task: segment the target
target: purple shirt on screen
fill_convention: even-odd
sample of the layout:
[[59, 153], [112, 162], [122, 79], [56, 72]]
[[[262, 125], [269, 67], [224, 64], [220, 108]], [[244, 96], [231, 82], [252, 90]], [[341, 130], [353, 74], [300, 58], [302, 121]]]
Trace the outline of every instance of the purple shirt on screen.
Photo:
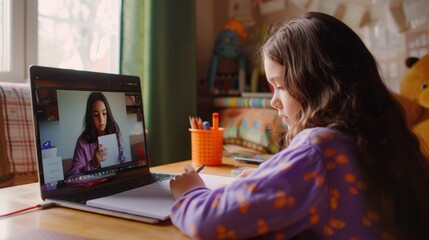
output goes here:
[[[97, 142], [91, 143], [87, 142], [81, 135], [76, 142], [76, 144], [71, 168], [67, 175], [69, 176], [91, 170], [98, 169], [92, 165], [92, 158], [97, 146]], [[126, 160], [123, 155], [124, 148], [120, 145], [118, 146], [119, 150], [119, 162], [122, 163]]]

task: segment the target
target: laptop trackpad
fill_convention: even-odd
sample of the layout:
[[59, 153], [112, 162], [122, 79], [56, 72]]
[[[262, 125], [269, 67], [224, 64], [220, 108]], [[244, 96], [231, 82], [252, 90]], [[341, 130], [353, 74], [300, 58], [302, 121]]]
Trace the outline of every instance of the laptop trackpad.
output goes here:
[[[168, 188], [167, 190], [160, 188], [154, 188], [150, 185], [148, 186], [141, 187], [106, 197], [91, 200], [87, 201], [87, 205], [90, 206], [121, 212], [153, 218], [164, 220], [169, 218], [170, 211], [175, 201]], [[165, 182], [169, 181], [162, 181]]]

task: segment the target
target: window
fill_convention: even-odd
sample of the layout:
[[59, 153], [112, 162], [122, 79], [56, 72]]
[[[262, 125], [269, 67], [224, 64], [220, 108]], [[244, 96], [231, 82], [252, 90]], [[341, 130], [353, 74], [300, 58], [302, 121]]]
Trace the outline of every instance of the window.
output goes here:
[[119, 44], [120, 10], [121, 2], [116, 0], [92, 0], [88, 1], [80, 0], [39, 0], [38, 11], [38, 64], [48, 66], [117, 73], [119, 68]]
[[10, 44], [9, 39], [4, 36], [9, 36], [10, 34], [9, 19], [9, 11], [6, 10], [10, 8], [9, 6], [10, 2], [5, 0], [0, 0], [0, 22], [1, 20], [0, 29], [0, 72], [5, 72], [10, 71], [10, 62], [8, 61], [10, 54]]
[[25, 45], [24, 36], [24, 29], [25, 15], [24, 0], [0, 0], [0, 52], [0, 80], [5, 81], [16, 82], [23, 81], [25, 77], [25, 70], [24, 43]]
[[33, 64], [74, 69], [115, 73], [119, 72], [119, 44], [121, 1], [114, 0], [5, 0], [0, 0], [0, 81], [17, 82], [25, 82], [29, 65]]

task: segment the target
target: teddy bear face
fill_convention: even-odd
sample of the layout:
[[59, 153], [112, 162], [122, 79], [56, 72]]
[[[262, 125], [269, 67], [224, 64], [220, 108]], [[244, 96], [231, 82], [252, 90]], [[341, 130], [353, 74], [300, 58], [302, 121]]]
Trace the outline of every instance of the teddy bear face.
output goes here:
[[429, 110], [429, 54], [421, 58], [422, 59], [417, 60], [411, 64], [410, 68], [404, 77], [401, 83], [400, 90], [402, 95], [416, 102], [421, 106]]

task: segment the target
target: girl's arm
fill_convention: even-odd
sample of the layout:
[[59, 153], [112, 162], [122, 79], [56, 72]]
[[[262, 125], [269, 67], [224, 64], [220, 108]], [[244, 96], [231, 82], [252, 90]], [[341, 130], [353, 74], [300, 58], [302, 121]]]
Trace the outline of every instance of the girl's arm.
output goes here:
[[298, 154], [292, 155], [278, 155], [260, 166], [256, 171], [246, 178], [238, 178], [231, 184], [223, 188], [211, 190], [199, 185], [193, 186], [177, 201], [172, 210], [171, 217], [172, 222], [189, 237], [206, 239], [227, 237], [234, 238], [248, 238], [272, 232], [277, 229], [282, 229], [287, 236], [292, 236], [309, 227], [310, 223], [310, 209], [317, 207], [327, 196], [327, 186], [321, 182], [317, 185], [315, 179], [304, 180], [305, 175], [309, 172], [317, 172], [319, 177], [324, 177], [324, 167], [317, 153], [305, 147], [305, 149], [294, 149]]
[[72, 165], [67, 175], [69, 176], [73, 174], [80, 173], [90, 170], [95, 169], [92, 165], [92, 161], [93, 155], [94, 152], [96, 147], [96, 143], [92, 144], [85, 142], [83, 139], [79, 138], [76, 144], [72, 162]]
[[73, 158], [71, 165], [71, 167], [67, 175], [72, 175], [74, 174], [83, 172], [85, 167], [87, 164], [87, 162], [84, 155], [84, 152], [81, 145], [79, 141], [78, 141], [76, 145], [74, 153]]

